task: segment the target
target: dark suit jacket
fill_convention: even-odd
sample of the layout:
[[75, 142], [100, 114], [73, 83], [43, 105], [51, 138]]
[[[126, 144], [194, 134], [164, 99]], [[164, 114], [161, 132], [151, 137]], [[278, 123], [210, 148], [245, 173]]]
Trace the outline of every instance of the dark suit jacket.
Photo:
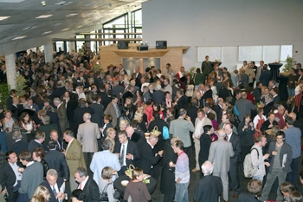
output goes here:
[[[6, 134], [5, 139], [6, 143], [7, 151], [11, 151], [13, 146], [15, 142], [16, 141], [12, 139], [13, 132], [9, 132], [7, 133]], [[22, 134], [22, 141], [27, 142], [27, 136], [26, 134]]]
[[[105, 128], [104, 127], [102, 134], [103, 132], [104, 137], [108, 136], [107, 135], [106, 132], [108, 128], [114, 128], [111, 122], [107, 124]], [[116, 134], [116, 136], [117, 136], [117, 135]]]
[[56, 124], [45, 124], [47, 125], [43, 125], [39, 127], [39, 131], [45, 132], [45, 141], [43, 143], [44, 147], [47, 148], [50, 138], [50, 133], [53, 129], [54, 130], [58, 131], [58, 128]]
[[231, 165], [237, 163], [238, 163], [241, 152], [240, 145], [240, 141], [238, 135], [237, 135], [234, 133], [232, 133], [232, 134], [229, 141], [232, 145], [234, 153], [234, 156], [230, 158], [230, 163]]
[[191, 119], [191, 123], [192, 121], [193, 125], [195, 125], [195, 121], [197, 117], [197, 114], [198, 108], [194, 106], [192, 106], [186, 109], [187, 113], [187, 114]]
[[61, 130], [59, 120], [58, 114], [56, 112], [48, 111], [46, 112], [47, 114], [50, 118], [50, 124], [56, 124], [57, 126], [58, 131], [58, 135], [61, 136]]
[[154, 103], [160, 104], [164, 101], [165, 97], [165, 93], [161, 90], [156, 90], [152, 95], [152, 99]]
[[14, 151], [17, 155], [17, 156], [23, 151], [29, 150], [28, 149], [29, 143], [21, 140], [22, 141], [15, 142], [12, 146], [12, 151]]
[[[126, 165], [127, 167], [131, 164], [135, 165], [135, 161], [136, 161], [141, 158], [141, 155], [136, 144], [137, 143], [131, 142], [133, 141], [128, 141], [128, 145], [126, 149], [126, 154], [131, 154], [133, 155], [133, 159], [126, 159]], [[119, 141], [115, 143], [114, 152], [115, 153], [119, 153], [120, 155], [121, 148], [121, 144]]]
[[196, 186], [194, 192], [194, 201], [199, 202], [214, 201], [218, 201], [218, 199], [220, 195], [223, 190], [221, 179], [220, 177], [209, 175], [205, 176], [196, 184]]
[[85, 198], [84, 201], [87, 202], [100, 202], [100, 199], [99, 188], [97, 184], [93, 179], [89, 178], [84, 187], [83, 190], [85, 194]]
[[220, 89], [218, 95], [220, 97], [224, 99], [225, 101], [227, 97], [232, 96], [230, 90], [228, 90], [228, 89], [224, 87]]
[[85, 108], [79, 107], [74, 111], [74, 115], [73, 120], [74, 121], [76, 125], [76, 129], [78, 129], [79, 125], [85, 122], [83, 120], [83, 115], [86, 113], [90, 113], [91, 115], [95, 113], [93, 109], [89, 107], [83, 107]]
[[238, 197], [238, 201], [245, 202], [260, 202], [260, 200], [259, 200], [254, 196], [252, 194], [248, 193], [241, 192]]
[[111, 102], [111, 98], [109, 98], [107, 94], [104, 92], [99, 92], [98, 94], [100, 95], [101, 99], [101, 104], [103, 105], [103, 109], [106, 109], [107, 105]]
[[53, 96], [56, 97], [60, 98], [64, 95], [65, 91], [67, 91], [65, 87], [58, 87], [60, 88], [56, 88], [53, 93]]
[[34, 140], [31, 140], [28, 146], [28, 150], [32, 153], [36, 148], [43, 148], [41, 149], [45, 150], [45, 146], [44, 148], [43, 144], [40, 144]]
[[8, 202], [15, 202], [14, 199], [13, 191], [13, 187], [16, 181], [16, 176], [13, 170], [7, 161], [0, 169], [0, 174], [1, 172], [0, 179], [0, 183], [3, 189], [5, 186], [8, 192], [9, 196]]
[[208, 160], [210, 146], [212, 141], [211, 142], [211, 137], [207, 134], [203, 133], [200, 138], [200, 150], [198, 156], [199, 154], [198, 160], [199, 158], [199, 165], [201, 166], [204, 162]]
[[[55, 197], [54, 192], [53, 194], [53, 189], [49, 184], [47, 180], [43, 181], [40, 185], [41, 185], [45, 186], [48, 190], [50, 194], [50, 200], [49, 198], [48, 202], [58, 202], [58, 201]], [[64, 182], [63, 179], [64, 178], [58, 177], [56, 184], [57, 184], [59, 191], [60, 189], [60, 188]], [[65, 187], [65, 192], [67, 195], [66, 189]], [[64, 185], [67, 187], [67, 184]]]
[[155, 157], [155, 153], [154, 153], [152, 148], [151, 147], [147, 142], [148, 141], [144, 141], [140, 146], [139, 150], [141, 154], [141, 158], [138, 162], [138, 168], [139, 166], [142, 170], [143, 168], [144, 173], [149, 174], [153, 174], [151, 173], [152, 167], [153, 166], [154, 166], [159, 162], [161, 158], [160, 155], [156, 155]]
[[280, 101], [280, 98], [278, 94], [277, 96], [273, 98], [273, 103], [276, 103]]
[[214, 111], [215, 111], [217, 116], [217, 120], [218, 124], [221, 124], [222, 118], [222, 109], [219, 105], [215, 105], [214, 107]]
[[181, 108], [182, 108], [186, 109], [188, 104], [188, 100], [186, 96], [184, 95], [182, 96], [178, 99], [177, 104], [175, 107], [178, 112]]
[[98, 125], [100, 129], [103, 125], [103, 123], [104, 111], [102, 105], [97, 103], [92, 103], [92, 104], [88, 106], [93, 109], [95, 113], [91, 115], [91, 121], [98, 124]]
[[261, 73], [261, 74], [259, 79], [263, 86], [268, 86], [268, 84], [272, 76], [270, 71], [268, 70], [264, 71]]
[[51, 169], [55, 169], [58, 173], [58, 176], [63, 178], [64, 179], [69, 180], [69, 170], [64, 154], [58, 151], [54, 150], [49, 150], [46, 154], [44, 158], [44, 159], [47, 163], [49, 168]]

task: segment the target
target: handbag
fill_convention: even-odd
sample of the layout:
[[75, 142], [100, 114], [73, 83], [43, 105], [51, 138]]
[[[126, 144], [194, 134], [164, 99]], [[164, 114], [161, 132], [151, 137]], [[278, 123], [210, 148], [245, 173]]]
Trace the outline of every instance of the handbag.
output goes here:
[[107, 189], [110, 183], [108, 183], [105, 187], [100, 195], [100, 198], [101, 202], [108, 202], [109, 201], [107, 191]]

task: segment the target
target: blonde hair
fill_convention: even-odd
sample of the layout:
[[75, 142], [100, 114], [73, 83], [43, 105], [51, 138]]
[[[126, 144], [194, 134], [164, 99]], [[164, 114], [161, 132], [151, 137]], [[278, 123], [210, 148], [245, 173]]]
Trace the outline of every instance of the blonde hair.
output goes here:
[[[31, 201], [31, 202], [33, 201], [49, 201], [50, 197], [50, 194], [48, 190], [45, 186], [39, 185], [41, 186], [38, 186], [33, 195], [33, 197]], [[43, 200], [42, 200], [42, 196], [45, 199]]]

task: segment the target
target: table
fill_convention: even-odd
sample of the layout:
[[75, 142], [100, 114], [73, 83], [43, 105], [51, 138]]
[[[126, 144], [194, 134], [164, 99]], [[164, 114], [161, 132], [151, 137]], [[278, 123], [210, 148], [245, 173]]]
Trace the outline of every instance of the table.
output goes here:
[[280, 69], [279, 71], [280, 67], [284, 64], [280, 63], [268, 63], [269, 68], [270, 66], [271, 76], [272, 74], [272, 79], [275, 81], [277, 81], [278, 77], [280, 73]]
[[[130, 178], [128, 176], [124, 175], [119, 177], [114, 181], [114, 188], [115, 188], [119, 191], [123, 198], [124, 194], [124, 193], [126, 186], [121, 185], [121, 181], [124, 180], [129, 180], [130, 182]], [[150, 194], [151, 193], [155, 190], [157, 184], [155, 179], [153, 177], [149, 177], [151, 178], [147, 178], [150, 179], [150, 183], [145, 185], [147, 186], [147, 188]]]

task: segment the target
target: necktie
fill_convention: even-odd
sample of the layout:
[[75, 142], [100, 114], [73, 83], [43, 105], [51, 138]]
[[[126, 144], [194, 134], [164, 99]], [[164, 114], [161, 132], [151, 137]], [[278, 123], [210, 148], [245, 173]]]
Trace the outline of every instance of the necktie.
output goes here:
[[225, 141], [228, 141], [228, 136], [226, 136], [225, 139]]
[[[57, 192], [54, 186], [53, 185], [53, 189], [52, 190], [55, 197], [56, 197], [57, 193]], [[58, 199], [55, 200], [58, 201]]]
[[123, 166], [125, 155], [125, 146], [126, 145], [122, 144], [122, 150], [120, 154], [120, 160], [119, 161], [121, 166]]

